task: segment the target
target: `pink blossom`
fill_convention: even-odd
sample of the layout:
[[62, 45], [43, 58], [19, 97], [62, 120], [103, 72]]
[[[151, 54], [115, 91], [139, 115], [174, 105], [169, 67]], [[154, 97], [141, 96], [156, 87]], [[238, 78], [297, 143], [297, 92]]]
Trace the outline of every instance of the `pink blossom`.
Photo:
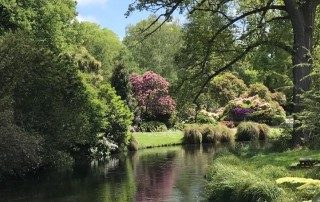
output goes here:
[[169, 92], [169, 82], [159, 75], [151, 71], [146, 71], [143, 75], [133, 74], [130, 77], [130, 81], [132, 85], [134, 95], [138, 102], [138, 105], [143, 108], [149, 113], [155, 116], [160, 115], [169, 115], [173, 113], [175, 109], [176, 105], [175, 101], [170, 97]]

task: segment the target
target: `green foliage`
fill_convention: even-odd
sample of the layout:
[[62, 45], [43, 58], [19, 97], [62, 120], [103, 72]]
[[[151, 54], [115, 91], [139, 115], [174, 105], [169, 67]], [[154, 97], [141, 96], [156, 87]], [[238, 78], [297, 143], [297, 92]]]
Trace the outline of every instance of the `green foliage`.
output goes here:
[[264, 123], [273, 126], [279, 125], [285, 121], [286, 115], [284, 109], [280, 106], [278, 102], [272, 101], [267, 102], [266, 100], [262, 99], [258, 96], [249, 97], [239, 98], [231, 101], [225, 108], [223, 114], [225, 120], [237, 121], [241, 121], [245, 120], [248, 121], [252, 121], [260, 123]]
[[281, 106], [282, 104], [282, 106], [287, 104], [287, 99], [285, 94], [281, 92], [276, 92], [271, 94], [272, 100], [274, 100], [274, 101], [279, 103]]
[[[148, 27], [155, 19], [155, 16], [151, 16], [147, 19], [141, 21], [135, 25], [128, 27], [125, 38], [124, 39], [124, 43], [128, 48], [131, 52], [141, 71], [140, 73], [147, 71], [153, 71], [159, 74], [164, 77], [171, 82], [175, 82], [177, 79], [178, 70], [175, 64], [175, 56], [178, 52], [181, 46], [182, 42], [181, 33], [181, 29], [179, 24], [175, 22], [169, 23], [164, 23], [161, 28], [145, 39], [143, 41], [143, 35], [141, 31]], [[159, 26], [161, 22], [157, 22], [150, 27], [150, 31], [158, 26]]]
[[196, 123], [203, 124], [215, 124], [217, 123], [213, 116], [208, 112], [204, 110], [202, 110], [197, 114], [196, 119]]
[[201, 144], [202, 142], [202, 135], [200, 131], [199, 132], [199, 128], [191, 126], [184, 128], [184, 132], [183, 143], [186, 144]]
[[240, 79], [231, 73], [227, 72], [216, 77], [210, 82], [210, 86], [209, 89], [210, 93], [213, 97], [220, 105], [221, 106], [225, 106], [228, 102], [237, 98], [242, 94], [243, 94], [247, 87], [243, 80]]
[[79, 46], [84, 46], [97, 60], [101, 62], [103, 71], [103, 75], [107, 78], [111, 76], [113, 68], [116, 64], [116, 61], [124, 48], [124, 47], [118, 37], [110, 30], [106, 28], [102, 28], [98, 25], [93, 23], [87, 22], [80, 23], [74, 23], [73, 28], [75, 33], [76, 39], [75, 43]]
[[305, 137], [309, 140], [309, 145], [315, 147], [319, 148], [320, 136], [320, 118], [319, 120], [320, 109], [319, 105], [320, 101], [320, 73], [320, 47], [318, 47], [315, 52], [314, 61], [315, 59], [314, 65], [315, 63], [313, 72], [311, 76], [313, 77], [313, 85], [311, 90], [307, 92], [306, 91], [302, 97], [303, 103], [303, 111], [299, 114], [298, 115], [301, 126], [300, 128], [306, 133], [304, 134], [309, 134], [309, 137]]
[[27, 173], [34, 171], [42, 165], [43, 160], [41, 156], [42, 148], [43, 144], [42, 139], [40, 136], [33, 134], [27, 134], [24, 130], [13, 123], [13, 113], [11, 109], [4, 106], [3, 99], [0, 102], [0, 166], [0, 180], [8, 175], [21, 176]]
[[250, 122], [243, 122], [241, 123], [240, 123], [237, 129], [236, 138], [237, 141], [247, 141], [258, 140], [259, 138], [260, 131], [256, 123]]
[[128, 70], [124, 65], [123, 63], [118, 63], [114, 69], [110, 81], [111, 79], [111, 83], [112, 87], [116, 90], [117, 95], [121, 97], [121, 99], [129, 103], [132, 98], [131, 99], [132, 93], [132, 89], [130, 81], [130, 74]]
[[246, 91], [247, 97], [251, 97], [257, 95], [262, 99], [266, 100], [267, 101], [271, 101], [272, 97], [271, 98], [271, 93], [267, 87], [261, 83], [254, 83], [256, 84], [251, 84], [247, 92]]
[[142, 122], [140, 126], [139, 127], [139, 131], [142, 132], [163, 132], [167, 131], [167, 128], [165, 124], [161, 122], [153, 121], [149, 121], [151, 122]]
[[119, 96], [117, 96], [115, 90], [108, 84], [102, 84], [99, 89], [99, 96], [103, 101], [105, 105], [105, 112], [106, 116], [105, 117], [107, 124], [103, 130], [106, 137], [116, 143], [117, 145], [126, 144], [128, 143], [128, 138], [129, 126], [131, 125], [133, 117], [127, 105], [121, 100]]
[[7, 31], [19, 29], [25, 31], [27, 36], [31, 35], [38, 39], [38, 42], [55, 52], [61, 50], [70, 48], [70, 41], [72, 41], [71, 32], [70, 24], [76, 18], [76, 2], [71, 0], [65, 0], [45, 1], [35, 0], [21, 1], [23, 0], [9, 1], [1, 1], [0, 6], [1, 15], [5, 18], [1, 18], [0, 35]]

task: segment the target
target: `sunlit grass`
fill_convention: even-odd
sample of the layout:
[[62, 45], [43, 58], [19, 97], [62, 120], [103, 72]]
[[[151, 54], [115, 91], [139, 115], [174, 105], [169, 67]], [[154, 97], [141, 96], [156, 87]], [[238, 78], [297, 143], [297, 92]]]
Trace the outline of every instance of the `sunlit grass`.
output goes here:
[[154, 147], [167, 146], [176, 145], [180, 145], [182, 144], [183, 132], [181, 131], [168, 131], [166, 132], [149, 132], [133, 133], [133, 135], [137, 141], [139, 146], [139, 149], [150, 148]]

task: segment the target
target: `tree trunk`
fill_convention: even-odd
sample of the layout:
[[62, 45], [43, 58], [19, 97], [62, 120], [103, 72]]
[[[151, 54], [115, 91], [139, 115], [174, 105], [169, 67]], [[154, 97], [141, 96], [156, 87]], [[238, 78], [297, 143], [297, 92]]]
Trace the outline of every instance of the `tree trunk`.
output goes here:
[[311, 77], [309, 76], [311, 72], [312, 60], [311, 54], [313, 49], [313, 38], [315, 19], [316, 8], [318, 4], [315, 0], [311, 0], [305, 1], [301, 3], [297, 3], [297, 0], [285, 0], [285, 4], [290, 17], [293, 28], [294, 38], [294, 45], [293, 66], [293, 77], [294, 87], [293, 92], [294, 114], [294, 125], [293, 140], [294, 146], [302, 145], [302, 138], [305, 138], [304, 132], [298, 129], [299, 128], [299, 124], [297, 120], [296, 113], [298, 113], [303, 109], [301, 105], [301, 94], [306, 91], [310, 90], [311, 86]]

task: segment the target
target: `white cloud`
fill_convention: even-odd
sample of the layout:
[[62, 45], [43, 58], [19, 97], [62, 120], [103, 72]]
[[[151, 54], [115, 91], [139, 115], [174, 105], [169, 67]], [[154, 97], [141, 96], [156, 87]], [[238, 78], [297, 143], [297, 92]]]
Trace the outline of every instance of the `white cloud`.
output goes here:
[[79, 15], [78, 14], [77, 19], [79, 22], [85, 22], [83, 21], [98, 23], [98, 20], [93, 16], [85, 16]]
[[78, 5], [99, 5], [106, 4], [108, 0], [77, 0]]

